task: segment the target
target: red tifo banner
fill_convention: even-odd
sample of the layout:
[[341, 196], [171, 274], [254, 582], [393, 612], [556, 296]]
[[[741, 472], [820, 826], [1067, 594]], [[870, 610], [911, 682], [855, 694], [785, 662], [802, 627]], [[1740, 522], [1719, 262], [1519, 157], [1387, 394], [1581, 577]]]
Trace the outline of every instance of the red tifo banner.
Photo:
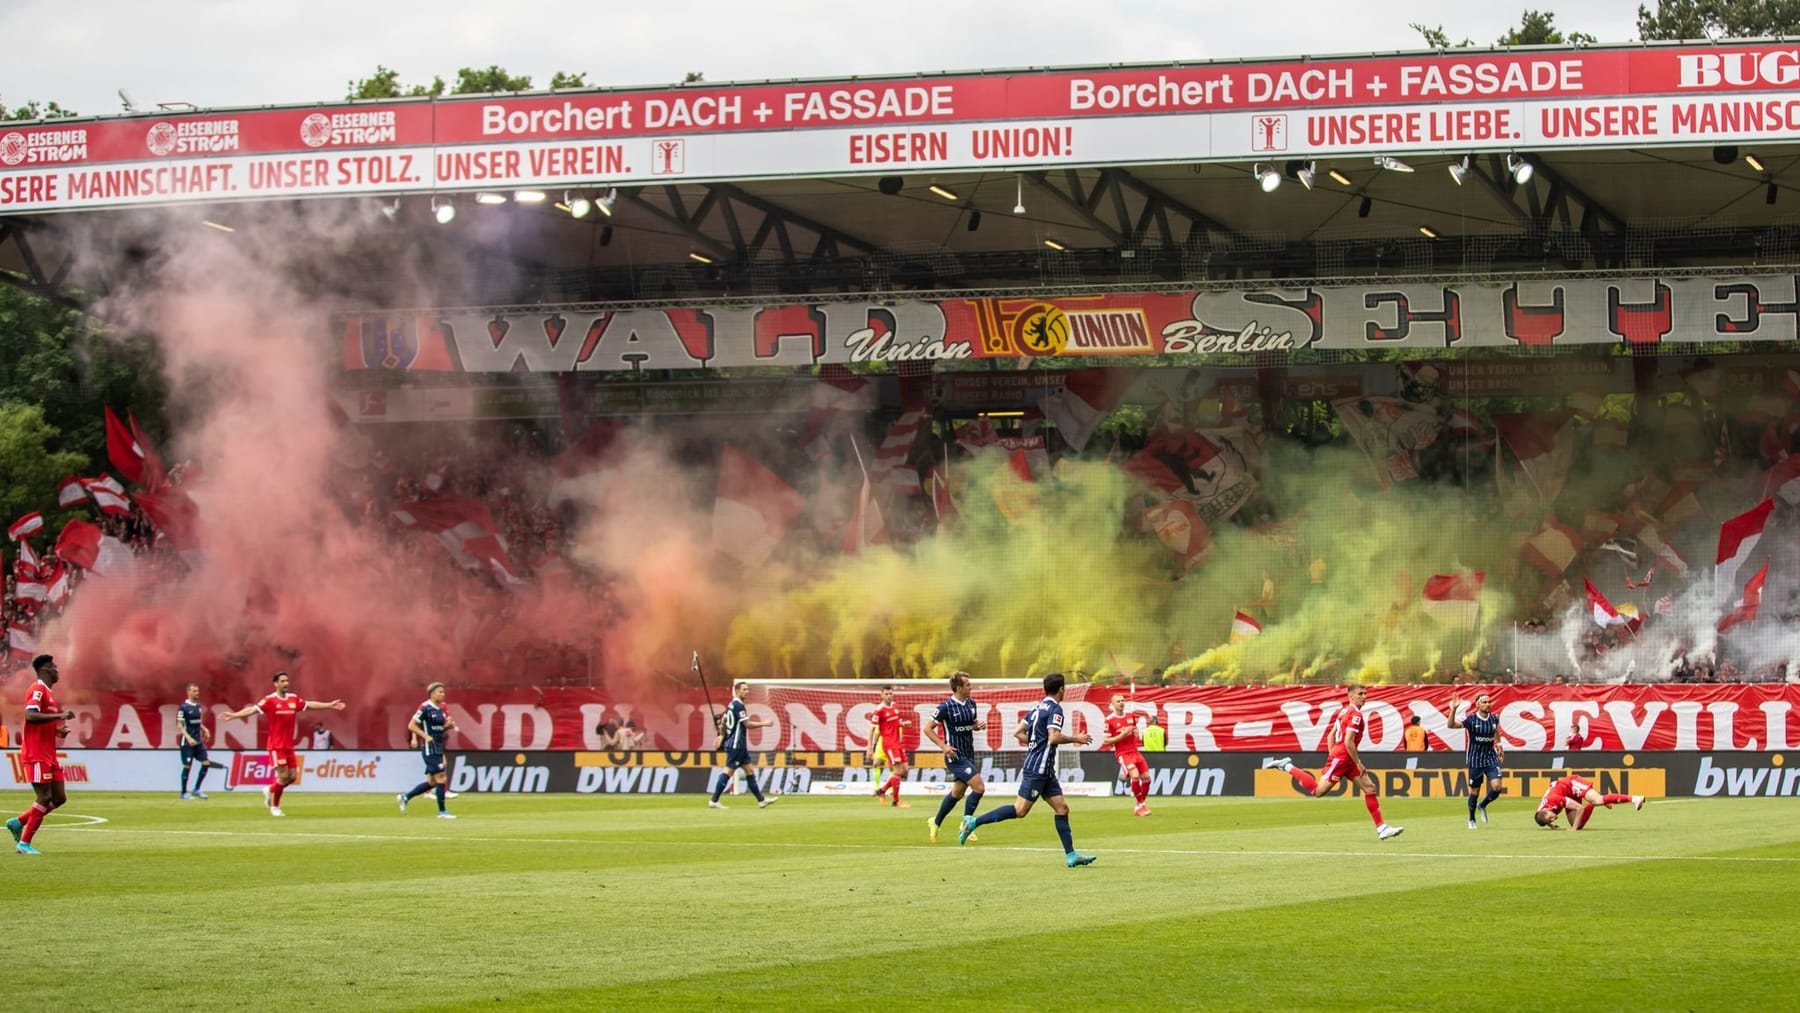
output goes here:
[[[1505, 748], [1520, 750], [1786, 750], [1800, 745], [1800, 685], [1546, 686], [1492, 687]], [[597, 749], [599, 725], [611, 718], [632, 720], [649, 732], [645, 749], [711, 749], [715, 742], [701, 697], [651, 707], [616, 701], [598, 690], [521, 690], [454, 693], [448, 707], [460, 729], [450, 737], [451, 749]], [[1128, 696], [1127, 711], [1155, 717], [1166, 729], [1168, 750], [1279, 752], [1317, 750], [1344, 694], [1338, 687], [1143, 687]], [[854, 686], [833, 687], [828, 697], [804, 688], [768, 688], [765, 702], [750, 703], [751, 716], [773, 718], [776, 726], [749, 732], [752, 750], [862, 750], [879, 693], [873, 686], [848, 707], [843, 702]], [[66, 748], [174, 748], [176, 699], [152, 702], [121, 694], [73, 703], [77, 715]], [[1469, 701], [1479, 687], [1375, 686], [1368, 691], [1364, 751], [1397, 751], [1408, 719], [1418, 714], [1434, 749], [1462, 749], [1462, 731], [1446, 725], [1452, 689]], [[419, 702], [408, 699], [381, 704], [351, 699], [348, 711], [306, 713], [301, 728], [303, 739], [315, 720], [325, 723], [341, 748], [407, 749], [406, 725]], [[1014, 749], [1011, 728], [1039, 695], [1026, 686], [976, 690], [983, 714], [982, 750]], [[1100, 730], [1107, 699], [1122, 687], [1074, 686], [1064, 706], [1076, 728]], [[253, 749], [262, 743], [256, 718], [224, 721], [209, 720], [216, 748]], [[918, 730], [944, 693], [907, 688], [900, 703], [916, 722], [907, 732], [908, 749], [919, 743]], [[238, 703], [233, 700], [210, 704], [214, 716]]]
[[1717, 341], [1786, 342], [1800, 340], [1800, 276], [1784, 275], [1544, 280], [1495, 285], [1421, 282], [1255, 289], [1124, 293], [1062, 297], [957, 298], [883, 303], [849, 301], [743, 307], [653, 308], [578, 314], [561, 311], [369, 315], [344, 318], [340, 331], [343, 368], [475, 372], [628, 372], [636, 370], [1070, 356], [1119, 365], [1150, 355], [1262, 352], [1313, 348], [1338, 349], [1500, 347]]
[[824, 82], [692, 86], [330, 105], [49, 122], [0, 130], [0, 210], [49, 210], [238, 198], [839, 174], [904, 167], [942, 169], [1270, 158], [1353, 152], [1400, 153], [1652, 145], [1786, 138], [1800, 131], [1800, 50], [1789, 44], [1690, 47], [1603, 47], [1518, 53], [1424, 53], [1401, 56], [1019, 71]]

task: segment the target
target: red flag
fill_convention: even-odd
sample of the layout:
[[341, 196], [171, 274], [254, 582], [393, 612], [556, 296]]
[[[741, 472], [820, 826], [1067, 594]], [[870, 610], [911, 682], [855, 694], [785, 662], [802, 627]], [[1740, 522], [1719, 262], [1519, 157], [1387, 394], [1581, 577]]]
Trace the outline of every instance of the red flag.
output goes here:
[[1573, 428], [1567, 413], [1523, 413], [1495, 415], [1492, 420], [1502, 444], [1512, 451], [1537, 495], [1540, 504], [1547, 505], [1555, 501], [1563, 488], [1573, 457]]
[[40, 576], [40, 561], [28, 541], [20, 541], [19, 546], [19, 554], [15, 562], [15, 576], [20, 580], [35, 579]]
[[1234, 615], [1229, 638], [1230, 642], [1237, 643], [1261, 633], [1264, 629], [1255, 618], [1241, 610], [1236, 610]]
[[70, 520], [59, 535], [54, 550], [57, 557], [83, 569], [93, 571], [99, 559], [102, 541], [106, 537], [100, 528], [93, 524], [82, 520]]
[[1757, 573], [1745, 583], [1743, 595], [1732, 610], [1718, 622], [1717, 631], [1722, 632], [1737, 624], [1756, 619], [1760, 604], [1760, 598], [1769, 568], [1769, 562], [1765, 561]]
[[722, 450], [713, 516], [713, 544], [715, 549], [747, 566], [759, 566], [768, 560], [794, 522], [805, 510], [805, 502], [795, 489], [755, 458], [728, 444]]
[[100, 478], [84, 480], [83, 484], [102, 513], [114, 516], [129, 516], [131, 512], [131, 501], [124, 493], [121, 486], [108, 475]]
[[44, 570], [44, 578], [49, 586], [49, 599], [52, 605], [62, 606], [68, 600], [71, 590], [71, 571], [69, 566], [61, 563], [56, 563]]
[[18, 658], [30, 658], [38, 652], [38, 639], [29, 626], [16, 619], [7, 627], [9, 653]]
[[179, 552], [199, 548], [198, 525], [198, 507], [185, 491], [177, 488], [158, 492], [140, 492], [137, 497], [137, 503], [151, 524], [164, 539]]
[[108, 455], [113, 467], [133, 483], [143, 484], [145, 472], [145, 455], [141, 446], [134, 438], [131, 432], [118, 418], [108, 405], [104, 410]]
[[[392, 511], [394, 518], [403, 525], [435, 534], [451, 553], [457, 564], [468, 570], [487, 570], [495, 559], [491, 546], [482, 540], [493, 536], [503, 558], [505, 544], [487, 507], [478, 500], [463, 496], [434, 496], [402, 504]], [[507, 561], [505, 568], [512, 573], [512, 566]]]
[[1788, 454], [1780, 459], [1776, 464], [1765, 473], [1763, 491], [1765, 498], [1778, 495], [1791, 505], [1800, 505], [1800, 454]]
[[876, 407], [875, 390], [867, 380], [854, 374], [844, 364], [828, 364], [820, 368], [819, 385], [813, 388], [807, 415], [800, 434], [800, 444], [810, 459], [817, 460], [825, 453], [832, 431], [854, 415], [868, 412]]
[[1039, 404], [1042, 412], [1056, 427], [1070, 447], [1079, 452], [1085, 448], [1101, 420], [1114, 409], [1137, 375], [1135, 370], [1124, 368], [1093, 367], [1069, 371], [1066, 375], [1063, 389], [1044, 396]]
[[10, 540], [16, 542], [42, 530], [44, 526], [44, 522], [41, 512], [34, 511], [16, 520], [8, 529], [8, 536]]
[[1525, 542], [1521, 552], [1526, 561], [1541, 572], [1554, 579], [1560, 576], [1572, 563], [1580, 550], [1582, 543], [1579, 533], [1550, 517], [1546, 517], [1542, 528]]
[[1148, 508], [1144, 515], [1144, 521], [1156, 534], [1161, 542], [1191, 567], [1210, 544], [1210, 528], [1200, 517], [1194, 503], [1184, 499], [1171, 498]]
[[1584, 578], [1584, 586], [1593, 619], [1598, 626], [1605, 627], [1616, 625], [1625, 625], [1628, 621], [1594, 586], [1590, 579]]
[[1773, 507], [1773, 500], [1765, 498], [1757, 506], [1721, 524], [1716, 558], [1715, 585], [1728, 585], [1734, 582], [1736, 571], [1748, 558], [1759, 541]]
[[1478, 598], [1485, 579], [1485, 572], [1476, 571], [1431, 576], [1425, 582], [1422, 591], [1426, 612], [1442, 624], [1471, 628], [1475, 627], [1478, 614]]
[[35, 579], [17, 579], [15, 586], [15, 596], [18, 602], [22, 603], [31, 602], [41, 603], [47, 601], [49, 596], [49, 583]]
[[72, 476], [62, 479], [58, 484], [58, 507], [63, 508], [72, 507], [88, 497], [88, 492], [81, 480]]
[[143, 467], [142, 478], [139, 484], [146, 489], [154, 491], [166, 484], [167, 475], [163, 460], [140, 428], [133, 414], [128, 411], [127, 420], [132, 437], [143, 459]]
[[918, 471], [909, 461], [920, 434], [924, 429], [925, 411], [921, 408], [913, 408], [903, 412], [895, 421], [877, 450], [875, 457], [875, 470], [878, 482], [915, 495], [921, 491]]

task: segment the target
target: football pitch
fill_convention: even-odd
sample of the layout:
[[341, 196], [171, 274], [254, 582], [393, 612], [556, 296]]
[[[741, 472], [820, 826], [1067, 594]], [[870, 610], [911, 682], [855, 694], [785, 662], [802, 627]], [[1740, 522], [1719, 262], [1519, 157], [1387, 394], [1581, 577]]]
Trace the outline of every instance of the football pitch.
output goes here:
[[[1800, 807], [1793, 799], [1669, 800], [1599, 811], [1581, 834], [1532, 826], [1529, 800], [1497, 802], [1492, 823], [1470, 832], [1459, 801], [1386, 800], [1386, 814], [1407, 833], [1382, 844], [1355, 800], [1156, 800], [1154, 817], [1132, 818], [1129, 799], [1071, 799], [1077, 848], [1100, 856], [1091, 868], [1065, 869], [1048, 810], [982, 830], [980, 843], [957, 847], [952, 817], [937, 846], [925, 840], [931, 799], [897, 811], [864, 799], [788, 797], [764, 811], [741, 795], [716, 812], [695, 797], [464, 796], [450, 803], [460, 820], [436, 820], [428, 797], [400, 816], [391, 797], [289, 793], [283, 820], [269, 817], [255, 792], [215, 793], [209, 802], [78, 791], [37, 837], [43, 857], [4, 856], [0, 902], [11, 930], [3, 977], [17, 1006], [44, 1009], [496, 1009], [908, 1009], [941, 1008], [1512, 1009], [1535, 1006], [1638, 1010], [1783, 1008], [1794, 1000], [1785, 958], [1800, 920]], [[0, 793], [6, 816], [28, 804], [23, 792]]]

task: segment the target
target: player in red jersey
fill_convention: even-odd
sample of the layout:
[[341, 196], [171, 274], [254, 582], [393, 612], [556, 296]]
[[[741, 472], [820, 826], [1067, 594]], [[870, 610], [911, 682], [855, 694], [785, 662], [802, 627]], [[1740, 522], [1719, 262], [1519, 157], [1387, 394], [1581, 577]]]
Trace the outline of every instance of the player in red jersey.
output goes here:
[[892, 687], [883, 687], [881, 705], [871, 716], [873, 726], [866, 758], [868, 763], [873, 764], [877, 737], [890, 770], [890, 775], [873, 793], [878, 800], [891, 791], [892, 805], [897, 808], [911, 807], [900, 799], [901, 781], [907, 770], [907, 758], [902, 739], [902, 728], [911, 725], [911, 721], [903, 719], [894, 702], [894, 691]]
[[1386, 840], [1400, 835], [1405, 828], [1387, 824], [1381, 814], [1375, 779], [1360, 764], [1358, 747], [1365, 725], [1361, 708], [1366, 700], [1366, 688], [1359, 685], [1347, 686], [1347, 702], [1334, 718], [1327, 739], [1329, 750], [1326, 763], [1317, 778], [1307, 771], [1297, 768], [1288, 757], [1265, 761], [1264, 766], [1280, 769], [1289, 774], [1298, 787], [1314, 797], [1320, 797], [1340, 780], [1350, 780], [1362, 791], [1365, 804], [1376, 826], [1379, 840]]
[[1639, 795], [1615, 794], [1601, 794], [1590, 782], [1575, 775], [1570, 775], [1553, 782], [1542, 798], [1534, 817], [1539, 826], [1553, 829], [1559, 816], [1566, 810], [1569, 815], [1569, 831], [1577, 831], [1584, 828], [1596, 805], [1611, 808], [1615, 804], [1631, 803], [1637, 811], [1642, 809], [1646, 797]]
[[346, 705], [340, 699], [328, 702], [307, 701], [289, 692], [289, 676], [284, 670], [272, 676], [273, 691], [259, 702], [222, 716], [231, 719], [239, 719], [260, 712], [266, 719], [266, 747], [276, 771], [276, 784], [264, 790], [265, 802], [272, 816], [283, 817], [280, 803], [283, 791], [297, 779], [296, 730], [299, 713], [309, 710], [344, 710]]
[[1125, 695], [1115, 693], [1109, 700], [1111, 712], [1106, 719], [1102, 749], [1113, 751], [1119, 765], [1119, 779], [1127, 781], [1136, 803], [1133, 811], [1135, 816], [1149, 816], [1151, 812], [1146, 801], [1150, 783], [1148, 778], [1147, 763], [1142, 755], [1139, 727], [1140, 716], [1125, 714]]
[[18, 816], [5, 822], [14, 840], [17, 854], [38, 855], [32, 841], [45, 816], [66, 802], [64, 775], [57, 757], [58, 740], [68, 734], [67, 722], [74, 718], [74, 712], [61, 710], [51, 692], [60, 677], [52, 655], [40, 655], [32, 660], [37, 679], [27, 693], [19, 759], [35, 795], [34, 803]]

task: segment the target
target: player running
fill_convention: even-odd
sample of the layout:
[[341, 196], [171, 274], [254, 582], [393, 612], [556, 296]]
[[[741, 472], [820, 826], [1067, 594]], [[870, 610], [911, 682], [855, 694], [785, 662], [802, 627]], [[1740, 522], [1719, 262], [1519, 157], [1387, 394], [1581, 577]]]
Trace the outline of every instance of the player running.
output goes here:
[[[1504, 759], [1504, 751], [1499, 739], [1499, 717], [1491, 712], [1491, 695], [1482, 691], [1474, 700], [1474, 711], [1459, 720], [1456, 715], [1463, 701], [1453, 695], [1449, 707], [1450, 722], [1461, 726], [1467, 734], [1465, 754], [1468, 782], [1468, 829], [1477, 829], [1477, 812], [1481, 823], [1488, 823], [1488, 806], [1499, 797], [1502, 791], [1501, 765]], [[1480, 797], [1484, 781], [1486, 786], [1486, 797]]]
[[[224, 765], [209, 759], [207, 750], [211, 734], [204, 724], [204, 710], [200, 703], [200, 686], [191, 682], [186, 686], [186, 699], [178, 707], [176, 722], [181, 764], [180, 798], [206, 800], [209, 796], [201, 789], [209, 769], [224, 769]], [[187, 786], [189, 771], [194, 764], [198, 764], [198, 771], [191, 789]]]
[[1133, 812], [1134, 816], [1148, 816], [1152, 813], [1147, 804], [1149, 785], [1147, 764], [1141, 752], [1141, 742], [1138, 715], [1127, 715], [1125, 711], [1126, 696], [1115, 693], [1109, 701], [1111, 712], [1106, 719], [1106, 736], [1102, 742], [1102, 749], [1113, 751], [1119, 765], [1119, 778], [1127, 782], [1136, 802]]
[[443, 682], [432, 682], [427, 687], [428, 697], [409, 722], [408, 733], [419, 743], [425, 771], [425, 779], [408, 792], [397, 795], [399, 810], [404, 816], [410, 800], [430, 792], [435, 793], [439, 819], [456, 819], [446, 810], [447, 780], [445, 756], [445, 741], [449, 732], [458, 728], [444, 707], [447, 691]]
[[53, 656], [39, 655], [33, 659], [32, 666], [37, 677], [26, 697], [19, 761], [26, 779], [32, 786], [35, 796], [33, 804], [18, 816], [6, 821], [6, 827], [15, 841], [16, 853], [24, 855], [40, 855], [31, 842], [46, 815], [67, 803], [64, 773], [57, 757], [58, 740], [70, 734], [66, 723], [75, 717], [74, 712], [61, 710], [51, 691], [60, 678]]
[[733, 688], [733, 698], [720, 719], [721, 747], [726, 752], [725, 767], [716, 780], [708, 806], [717, 809], [726, 808], [718, 801], [735, 770], [742, 770], [746, 778], [746, 785], [755, 797], [759, 808], [765, 808], [778, 800], [774, 797], [766, 797], [762, 794], [747, 746], [747, 729], [772, 726], [774, 722], [768, 719], [749, 718], [743, 698], [750, 688], [748, 682], [738, 681]]
[[1362, 791], [1365, 804], [1376, 826], [1379, 840], [1387, 840], [1404, 833], [1404, 827], [1388, 825], [1381, 815], [1375, 779], [1361, 766], [1358, 748], [1365, 724], [1361, 708], [1366, 700], [1366, 687], [1359, 685], [1347, 686], [1347, 703], [1334, 718], [1328, 736], [1329, 750], [1326, 763], [1318, 777], [1295, 766], [1289, 758], [1267, 760], [1263, 765], [1287, 772], [1301, 790], [1314, 797], [1320, 797], [1340, 780], [1350, 779]]
[[901, 782], [907, 771], [907, 756], [903, 744], [902, 729], [911, 725], [911, 721], [903, 719], [896, 705], [893, 687], [882, 687], [881, 706], [871, 716], [873, 727], [866, 759], [872, 765], [875, 761], [877, 739], [890, 771], [888, 778], [875, 789], [874, 794], [878, 800], [891, 790], [892, 805], [897, 808], [910, 808], [909, 804], [902, 801], [900, 795]]
[[973, 816], [985, 790], [984, 782], [975, 765], [974, 731], [985, 729], [985, 723], [978, 718], [979, 710], [971, 699], [971, 679], [968, 673], [959, 671], [952, 674], [949, 681], [952, 696], [939, 704], [930, 722], [923, 727], [923, 734], [943, 751], [946, 777], [952, 783], [934, 817], [928, 818], [929, 841], [936, 844], [941, 823], [951, 813], [959, 799], [965, 799], [965, 816]]
[[328, 702], [307, 701], [289, 692], [290, 680], [286, 671], [278, 671], [272, 677], [273, 691], [258, 702], [224, 715], [224, 719], [238, 719], [260, 712], [266, 719], [265, 747], [275, 769], [276, 783], [264, 789], [265, 804], [272, 817], [284, 817], [280, 804], [284, 790], [298, 778], [299, 769], [296, 753], [296, 730], [299, 713], [311, 710], [345, 710], [345, 705], [341, 699]]
[[1045, 798], [1055, 814], [1055, 827], [1065, 851], [1065, 865], [1070, 868], [1093, 864], [1095, 856], [1079, 853], [1074, 849], [1068, 816], [1069, 810], [1057, 777], [1056, 757], [1057, 747], [1063, 744], [1088, 745], [1092, 740], [1088, 734], [1069, 735], [1063, 730], [1065, 716], [1061, 705], [1066, 681], [1061, 673], [1052, 673], [1043, 679], [1045, 697], [1019, 723], [1013, 735], [1026, 749], [1022, 780], [1015, 800], [989, 811], [978, 818], [964, 816], [959, 834], [959, 844], [967, 843], [977, 827], [1025, 816], [1039, 797]]
[[1630, 803], [1640, 812], [1645, 802], [1645, 795], [1603, 794], [1597, 791], [1591, 783], [1575, 775], [1570, 775], [1553, 782], [1542, 798], [1533, 819], [1540, 826], [1553, 829], [1559, 816], [1567, 809], [1569, 816], [1569, 831], [1583, 830], [1596, 805], [1610, 808], [1615, 804]]

